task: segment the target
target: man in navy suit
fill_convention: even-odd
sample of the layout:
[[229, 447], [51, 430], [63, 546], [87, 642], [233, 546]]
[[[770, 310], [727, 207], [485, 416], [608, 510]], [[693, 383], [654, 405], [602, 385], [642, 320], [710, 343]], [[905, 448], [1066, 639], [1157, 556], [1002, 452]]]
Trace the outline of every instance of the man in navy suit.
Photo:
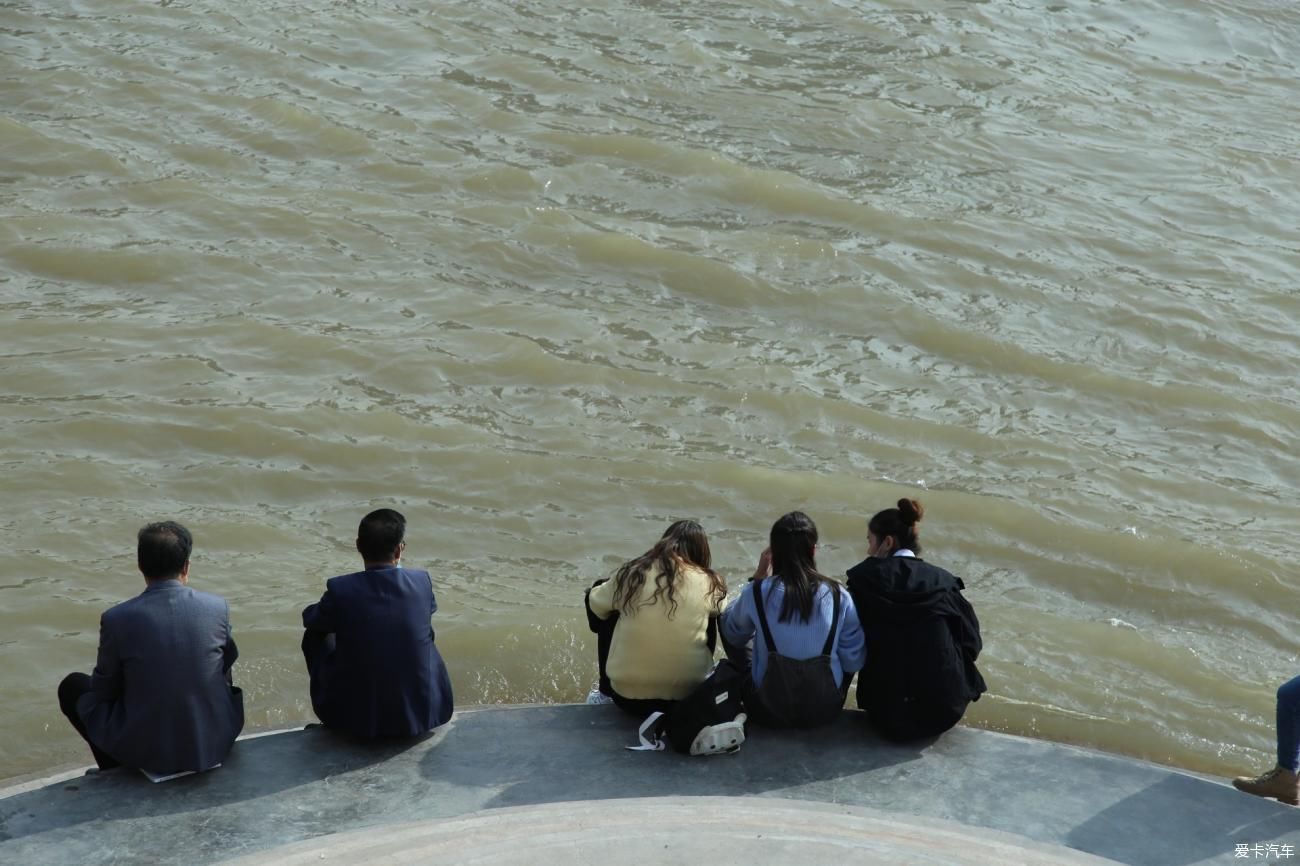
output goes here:
[[143, 593], [110, 609], [102, 615], [97, 663], [92, 674], [72, 673], [63, 680], [58, 689], [59, 707], [86, 740], [101, 770], [123, 765], [161, 773], [207, 770], [223, 762], [244, 724], [243, 692], [231, 684], [231, 669], [237, 657], [226, 600], [188, 587], [192, 537], [186, 528], [171, 521], [147, 525], [138, 532], [137, 563], [147, 585]]
[[437, 608], [429, 572], [402, 567], [400, 559], [405, 546], [405, 517], [392, 509], [380, 509], [367, 514], [360, 523], [356, 545], [366, 567], [362, 571], [331, 578], [320, 601], [303, 609], [304, 634], [302, 648], [310, 676], [310, 693], [314, 710], [324, 725], [362, 738], [415, 737], [446, 722], [453, 713], [452, 687], [443, 661], [435, 645], [430, 618]]

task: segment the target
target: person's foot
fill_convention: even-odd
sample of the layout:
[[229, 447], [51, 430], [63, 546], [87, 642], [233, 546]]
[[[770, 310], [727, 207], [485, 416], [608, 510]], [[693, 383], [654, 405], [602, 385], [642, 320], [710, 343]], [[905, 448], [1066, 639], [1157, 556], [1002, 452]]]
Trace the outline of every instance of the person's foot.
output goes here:
[[586, 699], [586, 704], [591, 705], [600, 705], [613, 703], [613, 698], [601, 692], [598, 686], [593, 686]]
[[1256, 796], [1275, 799], [1290, 805], [1300, 805], [1300, 778], [1297, 773], [1279, 766], [1257, 777], [1237, 777], [1231, 783], [1236, 789]]

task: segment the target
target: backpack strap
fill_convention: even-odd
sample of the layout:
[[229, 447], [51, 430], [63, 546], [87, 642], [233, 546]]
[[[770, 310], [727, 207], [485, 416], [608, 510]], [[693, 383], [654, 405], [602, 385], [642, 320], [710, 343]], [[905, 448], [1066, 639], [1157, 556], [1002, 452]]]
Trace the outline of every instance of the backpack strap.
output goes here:
[[761, 591], [762, 578], [753, 582], [753, 594], [757, 610], [757, 615], [768, 653], [774, 655], [777, 651], [769, 627], [765, 611], [765, 606]]
[[840, 607], [841, 603], [839, 586], [834, 582], [829, 582], [833, 596], [833, 616], [831, 626], [822, 651], [822, 656], [829, 656], [831, 653], [840, 616]]
[[661, 751], [665, 749], [667, 744], [663, 732], [665, 714], [659, 710], [650, 714], [640, 727], [638, 733], [640, 744], [633, 746], [625, 746], [626, 750], [641, 751]]

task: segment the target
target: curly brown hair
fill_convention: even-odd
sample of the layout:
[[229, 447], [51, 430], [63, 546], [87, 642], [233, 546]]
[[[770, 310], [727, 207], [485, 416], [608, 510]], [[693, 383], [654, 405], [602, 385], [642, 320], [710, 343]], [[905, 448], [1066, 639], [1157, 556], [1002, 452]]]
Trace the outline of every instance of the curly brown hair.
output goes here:
[[[663, 598], [668, 606], [668, 619], [675, 615], [678, 604], [675, 596], [683, 565], [691, 565], [703, 570], [710, 580], [710, 595], [717, 604], [726, 596], [725, 582], [711, 567], [711, 553], [706, 533], [698, 522], [691, 520], [679, 520], [670, 525], [661, 538], [650, 550], [620, 566], [611, 578], [614, 584], [613, 606], [624, 615], [632, 615], [642, 606], [652, 605]], [[637, 601], [647, 573], [655, 571], [655, 588], [649, 599], [641, 603]]]

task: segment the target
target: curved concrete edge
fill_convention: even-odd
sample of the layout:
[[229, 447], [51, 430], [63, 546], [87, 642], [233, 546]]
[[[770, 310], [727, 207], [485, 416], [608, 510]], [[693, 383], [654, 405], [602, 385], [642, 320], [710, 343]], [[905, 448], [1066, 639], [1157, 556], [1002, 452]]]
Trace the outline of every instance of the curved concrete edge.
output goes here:
[[[29, 774], [24, 774], [0, 780], [0, 801], [13, 796], [66, 782], [82, 777], [96, 768], [94, 764], [62, 765], [62, 766]], [[263, 730], [239, 735], [237, 742], [300, 731], [309, 723], [305, 722], [301, 725]]]
[[65, 782], [85, 775], [95, 765], [83, 765], [79, 767], [64, 769], [59, 769], [52, 773], [31, 774], [4, 780], [0, 789], [0, 801], [15, 796]]
[[[247, 734], [221, 769], [153, 786], [139, 773], [120, 771], [79, 778], [67, 772], [0, 789], [0, 862], [87, 866], [134, 862], [199, 866], [325, 840], [389, 836], [384, 829], [469, 820], [508, 809], [573, 810], [639, 799], [659, 800], [666, 806], [717, 797], [748, 805], [772, 800], [889, 816], [888, 827], [954, 825], [974, 834], [1010, 834], [1019, 846], [1055, 846], [1136, 866], [1189, 866], [1225, 862], [1243, 847], [1274, 843], [1300, 850], [1296, 809], [1235, 792], [1226, 782], [1073, 745], [960, 726], [938, 738], [904, 745], [880, 740], [857, 710], [816, 731], [773, 731], [754, 726], [739, 754], [705, 760], [664, 752], [627, 752], [639, 722], [611, 706], [539, 705], [480, 707], [459, 711], [447, 725], [416, 741], [358, 742], [316, 726]], [[708, 852], [727, 864], [746, 837], [733, 832]], [[595, 845], [604, 837], [599, 824], [587, 825]], [[806, 861], [792, 844], [787, 862]], [[661, 844], [672, 846], [679, 834], [668, 831]], [[613, 847], [609, 859], [627, 862]]]
[[[967, 729], [987, 736], [1014, 741], [1046, 744], [1058, 749], [1073, 751], [1085, 755], [1102, 755], [1123, 761], [1136, 766], [1146, 766], [1154, 770], [1182, 775], [1231, 788], [1226, 778], [1117, 753], [1104, 752], [1087, 746], [1049, 740], [960, 724], [954, 730]], [[81, 777], [94, 768], [94, 764], [64, 764], [47, 769], [0, 779], [0, 800]], [[494, 711], [586, 706], [578, 704], [533, 702], [528, 703], [472, 705], [458, 708], [447, 725], [436, 730], [443, 731], [453, 726], [458, 718]], [[236, 742], [249, 741], [272, 736], [301, 732], [306, 728], [318, 725], [313, 719], [290, 725], [257, 730], [241, 734]]]
[[[0, 801], [10, 797], [71, 781], [84, 776], [97, 767], [93, 764], [65, 764], [48, 769], [0, 779]], [[436, 730], [443, 733], [453, 727], [457, 718], [498, 710], [533, 709], [562, 706], [586, 706], [576, 704], [517, 703], [519, 704], [473, 705], [456, 709], [451, 721]], [[241, 734], [235, 742], [245, 742], [279, 735], [299, 733], [310, 727], [319, 727], [319, 723], [311, 720], [306, 720], [298, 724], [257, 730]], [[109, 773], [114, 774], [122, 771], [114, 770]]]
[[919, 819], [862, 807], [760, 798], [697, 797], [658, 797], [605, 801], [583, 801], [487, 810], [462, 817], [372, 828], [326, 836], [227, 861], [227, 866], [308, 866], [383, 863], [387, 866], [419, 866], [436, 861], [471, 862], [485, 866], [567, 866], [575, 862], [690, 862], [763, 866], [796, 862], [874, 864], [942, 864], [946, 866], [1003, 866], [1010, 863], [1032, 863], [1038, 866], [1103, 866], [1117, 861], [1000, 832], [938, 819]]
[[[68, 763], [29, 773], [25, 773], [6, 778], [0, 778], [0, 799], [68, 781], [83, 776], [90, 770], [96, 768], [94, 764], [76, 764]], [[524, 709], [563, 706], [581, 706], [581, 704], [551, 704], [538, 702], [534, 703], [471, 705], [456, 708], [452, 721], [459, 716], [504, 709]], [[297, 724], [256, 730], [244, 733], [237, 738], [237, 743], [265, 737], [301, 731], [310, 726], [318, 724], [315, 720], [304, 720]]]

